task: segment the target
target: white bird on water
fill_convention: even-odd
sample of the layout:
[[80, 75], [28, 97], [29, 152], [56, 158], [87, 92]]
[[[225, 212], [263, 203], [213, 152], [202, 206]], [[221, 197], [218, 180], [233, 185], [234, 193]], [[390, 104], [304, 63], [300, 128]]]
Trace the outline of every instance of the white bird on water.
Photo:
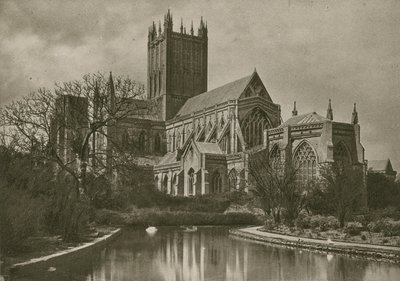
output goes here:
[[329, 245], [333, 245], [335, 243], [329, 238], [328, 237], [327, 242]]
[[158, 229], [157, 228], [153, 226], [148, 226], [150, 227], [146, 228], [146, 232], [150, 234], [155, 234], [156, 233]]

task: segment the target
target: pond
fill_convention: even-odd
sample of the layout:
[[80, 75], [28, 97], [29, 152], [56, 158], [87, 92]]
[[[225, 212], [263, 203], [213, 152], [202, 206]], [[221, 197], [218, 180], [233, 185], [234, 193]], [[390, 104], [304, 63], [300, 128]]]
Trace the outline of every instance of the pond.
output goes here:
[[348, 258], [343, 256], [311, 252], [266, 245], [229, 236], [227, 227], [199, 227], [195, 232], [186, 232], [179, 228], [165, 227], [160, 229], [152, 237], [142, 229], [125, 229], [121, 236], [104, 248], [62, 264], [50, 268], [37, 269], [29, 273], [22, 273], [18, 276], [13, 276], [10, 280], [112, 280], [116, 281], [125, 280], [206, 281], [211, 280], [248, 281], [266, 280], [281, 281], [304, 280], [311, 281], [316, 280], [320, 281], [327, 280], [341, 281], [358, 280], [384, 281], [400, 280], [400, 265], [387, 263], [382, 263]]

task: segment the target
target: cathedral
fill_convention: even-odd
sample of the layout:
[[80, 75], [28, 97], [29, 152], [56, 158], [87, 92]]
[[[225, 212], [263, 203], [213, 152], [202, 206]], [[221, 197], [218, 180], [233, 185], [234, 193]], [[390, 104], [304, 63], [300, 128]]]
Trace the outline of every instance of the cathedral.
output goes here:
[[193, 23], [188, 32], [181, 22], [178, 31], [173, 30], [173, 16], [169, 11], [164, 17], [163, 26], [153, 23], [148, 30], [147, 100], [134, 99], [129, 102], [135, 113], [119, 123], [118, 129], [109, 133], [123, 148], [132, 143], [137, 144], [136, 155], [152, 160], [144, 164], [151, 168], [155, 185], [163, 192], [176, 196], [189, 196], [249, 189], [249, 159], [254, 152], [265, 151], [266, 160], [272, 164], [277, 161], [285, 162], [294, 161], [298, 169], [298, 179], [304, 183], [317, 178], [321, 164], [342, 161], [366, 172], [366, 162], [364, 158], [364, 149], [360, 141], [360, 128], [355, 104], [349, 123], [335, 122], [330, 99], [325, 117], [314, 112], [303, 114], [298, 114], [295, 103], [291, 118], [283, 122], [280, 105], [275, 103], [256, 70], [241, 78], [211, 90], [207, 86], [208, 54], [208, 26], [202, 19], [195, 35]]
[[298, 176], [303, 182], [315, 179], [318, 175], [320, 164], [344, 161], [365, 171], [364, 149], [360, 141], [360, 128], [355, 104], [350, 123], [335, 122], [330, 100], [325, 118], [317, 113], [298, 114], [295, 105], [290, 119], [282, 123], [280, 105], [274, 103], [269, 92], [255, 70], [247, 76], [211, 90], [207, 91], [207, 28], [202, 19], [196, 37], [192, 26], [188, 35], [181, 23], [180, 32], [173, 32], [172, 15], [168, 12], [164, 20], [164, 31], [160, 27], [157, 34], [155, 24], [150, 27], [148, 46], [148, 99], [159, 99], [161, 104], [160, 117], [166, 123], [163, 138], [166, 153], [154, 167], [154, 175], [155, 183], [160, 190], [172, 195], [186, 196], [224, 192], [236, 190], [249, 190], [249, 158], [254, 151], [266, 151], [270, 162], [294, 160], [298, 168]]

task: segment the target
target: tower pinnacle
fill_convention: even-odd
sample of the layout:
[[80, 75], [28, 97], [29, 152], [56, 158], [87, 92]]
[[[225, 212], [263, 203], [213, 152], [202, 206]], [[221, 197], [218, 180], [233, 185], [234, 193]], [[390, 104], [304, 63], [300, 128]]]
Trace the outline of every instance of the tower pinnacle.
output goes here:
[[298, 114], [298, 112], [296, 108], [296, 101], [294, 101], [294, 107], [292, 111], [292, 116], [297, 116]]
[[327, 112], [327, 117], [325, 118], [332, 120], [333, 120], [333, 112], [331, 104], [331, 99], [329, 99], [329, 102]]
[[354, 103], [354, 106], [352, 114], [351, 123], [354, 124], [358, 124], [358, 113], [356, 107], [356, 103]]

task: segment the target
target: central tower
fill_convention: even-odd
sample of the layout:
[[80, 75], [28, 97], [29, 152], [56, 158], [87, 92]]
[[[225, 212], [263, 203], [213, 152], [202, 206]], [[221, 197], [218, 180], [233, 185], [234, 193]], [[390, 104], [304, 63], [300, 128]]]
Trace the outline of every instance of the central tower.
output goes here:
[[173, 118], [188, 98], [207, 91], [207, 78], [208, 58], [207, 60], [208, 46], [207, 27], [202, 18], [198, 30], [197, 35], [194, 36], [193, 21], [189, 33], [187, 33], [181, 20], [180, 32], [174, 32], [172, 15], [169, 10], [164, 17], [163, 31], [159, 21], [158, 31], [155, 22], [150, 26], [148, 36], [148, 64], [147, 87], [147, 98], [157, 101], [160, 106], [160, 120], [168, 120]]

